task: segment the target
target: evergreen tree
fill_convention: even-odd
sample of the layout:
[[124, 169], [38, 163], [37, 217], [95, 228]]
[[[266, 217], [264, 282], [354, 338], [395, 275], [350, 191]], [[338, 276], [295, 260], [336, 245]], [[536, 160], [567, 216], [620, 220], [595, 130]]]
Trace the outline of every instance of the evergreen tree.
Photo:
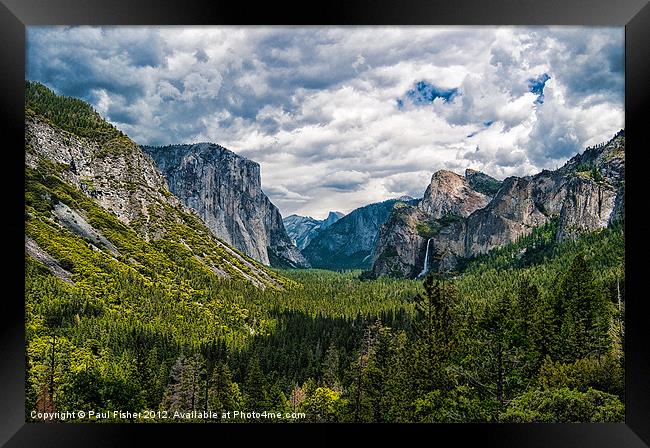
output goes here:
[[611, 308], [603, 292], [602, 288], [597, 282], [583, 255], [579, 254], [573, 260], [569, 269], [561, 280], [557, 300], [560, 312], [560, 338], [562, 343], [558, 351], [559, 358], [563, 361], [568, 362], [591, 355], [597, 355], [604, 354], [609, 347], [608, 331], [611, 314]]
[[341, 397], [340, 393], [326, 387], [319, 387], [313, 391], [313, 393], [306, 397], [304, 401], [303, 408], [306, 415], [307, 421], [314, 422], [334, 422], [338, 421], [338, 416], [337, 414]]
[[246, 411], [256, 411], [260, 412], [269, 408], [267, 385], [265, 377], [261, 369], [258, 358], [256, 356], [252, 356], [249, 363], [246, 376], [246, 380], [244, 390], [244, 404], [246, 408]]
[[239, 388], [237, 384], [233, 382], [230, 370], [226, 364], [221, 362], [213, 369], [212, 378], [210, 382], [209, 403], [209, 408], [218, 412], [224, 412], [237, 410], [241, 404], [241, 398]]
[[416, 317], [414, 327], [416, 337], [413, 349], [412, 363], [414, 387], [421, 393], [426, 393], [435, 389], [449, 386], [449, 379], [445, 371], [445, 365], [451, 352], [454, 343], [453, 336], [453, 320], [452, 303], [455, 293], [453, 286], [447, 281], [438, 278], [432, 273], [424, 280], [424, 293], [418, 294], [415, 299]]

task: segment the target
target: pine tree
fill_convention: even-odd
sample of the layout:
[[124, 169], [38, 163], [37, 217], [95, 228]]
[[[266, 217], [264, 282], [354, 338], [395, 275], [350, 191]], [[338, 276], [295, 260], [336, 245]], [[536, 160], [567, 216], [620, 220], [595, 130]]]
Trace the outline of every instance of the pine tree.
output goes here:
[[230, 370], [226, 364], [222, 362], [213, 369], [212, 378], [210, 382], [209, 403], [210, 409], [219, 412], [218, 413], [236, 410], [241, 403], [239, 388], [236, 383], [233, 382]]
[[605, 353], [609, 346], [608, 328], [611, 316], [611, 308], [603, 292], [602, 288], [597, 282], [583, 255], [579, 254], [573, 260], [568, 270], [561, 280], [559, 289], [557, 293], [561, 318], [560, 325], [560, 334], [562, 345], [559, 351], [560, 361], [569, 362], [591, 355], [600, 355]]
[[444, 368], [453, 347], [453, 315], [451, 303], [454, 299], [455, 291], [452, 285], [447, 281], [437, 278], [432, 272], [424, 281], [424, 293], [418, 294], [415, 299], [416, 317], [414, 328], [416, 336], [412, 361], [414, 386], [420, 393], [424, 393], [448, 386], [448, 379]]
[[252, 356], [248, 366], [244, 391], [244, 404], [246, 408], [246, 411], [258, 411], [268, 410], [269, 406], [266, 380], [260, 366], [258, 358], [256, 356]]

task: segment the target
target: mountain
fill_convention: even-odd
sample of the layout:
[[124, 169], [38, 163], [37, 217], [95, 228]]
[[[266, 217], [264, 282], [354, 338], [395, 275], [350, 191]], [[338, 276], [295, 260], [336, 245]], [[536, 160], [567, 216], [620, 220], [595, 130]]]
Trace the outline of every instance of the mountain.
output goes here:
[[317, 220], [311, 217], [306, 217], [293, 214], [283, 219], [283, 222], [287, 233], [299, 250], [303, 250], [315, 236], [325, 229], [329, 227], [345, 215], [343, 213], [330, 211], [325, 220]]
[[429, 270], [448, 271], [456, 269], [460, 261], [474, 257], [514, 241], [555, 218], [558, 222], [556, 237], [557, 241], [576, 238], [581, 232], [603, 228], [624, 216], [624, 132], [620, 131], [608, 142], [586, 150], [575, 156], [562, 167], [553, 171], [545, 170], [533, 176], [507, 178], [501, 183], [473, 170], [467, 170], [464, 177], [445, 171], [435, 173], [421, 203], [416, 206], [404, 206], [396, 208], [382, 228], [374, 254], [371, 276], [391, 275], [413, 278]]
[[434, 173], [421, 201], [416, 204], [402, 204], [396, 207], [380, 230], [373, 258], [372, 271], [373, 276], [385, 275], [415, 277], [420, 273], [424, 261], [426, 246], [429, 238], [454, 228], [474, 211], [486, 206], [490, 200], [489, 196], [473, 189], [468, 179], [450, 171], [441, 170]]
[[171, 192], [196, 213], [215, 235], [259, 262], [277, 267], [303, 268], [309, 266], [286, 232], [279, 210], [262, 191], [259, 164], [218, 145], [210, 143], [200, 143], [189, 145], [173, 145], [161, 147], [144, 146], [143, 150], [151, 156], [167, 181]]
[[408, 196], [400, 199], [393, 199], [378, 203], [372, 204], [356, 209], [316, 235], [301, 252], [313, 267], [328, 269], [349, 269], [370, 268], [373, 250], [375, 246], [380, 228], [388, 218], [394, 206], [416, 201]]
[[472, 189], [488, 196], [493, 197], [497, 193], [501, 186], [502, 182], [484, 173], [468, 168], [465, 172], [465, 178]]
[[70, 282], [88, 282], [92, 279], [113, 283], [119, 275], [141, 276], [143, 282], [153, 282], [173, 288], [180, 287], [176, 282], [183, 278], [227, 279], [249, 283], [259, 287], [282, 287], [285, 279], [213, 236], [207, 227], [168, 190], [164, 178], [152, 160], [129, 138], [104, 120], [85, 102], [73, 98], [58, 96], [40, 83], [26, 82], [25, 150], [26, 174], [26, 252], [32, 259], [44, 264], [55, 276]]
[[345, 216], [343, 213], [339, 212], [330, 211], [327, 217], [323, 222], [321, 226], [322, 229], [325, 229], [329, 227], [340, 219], [344, 216]]

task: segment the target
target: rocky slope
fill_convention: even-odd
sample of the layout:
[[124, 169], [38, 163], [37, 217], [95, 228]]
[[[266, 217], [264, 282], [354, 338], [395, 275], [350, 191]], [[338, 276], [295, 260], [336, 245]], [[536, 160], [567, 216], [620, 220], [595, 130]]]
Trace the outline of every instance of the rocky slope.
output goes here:
[[[109, 260], [139, 269], [143, 266], [153, 265], [156, 256], [162, 265], [170, 257], [191, 257], [186, 263], [200, 263], [201, 269], [210, 271], [220, 277], [246, 281], [261, 287], [282, 285], [284, 279], [210, 234], [209, 229], [168, 190], [164, 178], [152, 160], [128, 137], [103, 120], [88, 104], [76, 99], [58, 96], [41, 84], [28, 82], [26, 86], [25, 152], [26, 174], [26, 252], [38, 255], [37, 259], [47, 260], [46, 266], [57, 267], [57, 258], [46, 249], [66, 251], [64, 247], [53, 245], [53, 236], [69, 242], [81, 239], [98, 251], [105, 252]], [[57, 276], [66, 270], [65, 266], [51, 271]]]
[[317, 220], [311, 217], [300, 216], [293, 214], [283, 219], [283, 222], [287, 233], [299, 250], [303, 250], [310, 242], [318, 234], [329, 227], [345, 215], [343, 213], [330, 211], [325, 220]]
[[191, 145], [173, 145], [161, 147], [143, 147], [144, 151], [152, 157], [163, 174], [171, 191], [187, 206], [196, 212], [210, 230], [217, 236], [261, 263], [278, 267], [309, 267], [307, 262], [292, 242], [286, 231], [279, 211], [262, 191], [259, 164], [218, 145], [209, 143], [200, 143]]
[[[554, 171], [545, 170], [533, 176], [506, 178], [499, 186], [482, 174], [468, 169], [464, 178], [446, 171], [435, 173], [422, 201], [418, 206], [402, 207], [395, 210], [381, 230], [373, 261], [371, 276], [387, 275], [415, 277], [428, 270], [447, 271], [455, 269], [460, 259], [473, 257], [514, 241], [519, 237], [529, 233], [536, 227], [546, 223], [554, 216], [559, 217], [557, 241], [574, 238], [581, 232], [605, 227], [624, 215], [624, 132], [620, 131], [609, 141], [575, 156], [559, 169]], [[428, 243], [428, 265], [424, 266]]]
[[405, 197], [368, 205], [354, 210], [317, 235], [302, 252], [313, 267], [338, 270], [339, 269], [350, 269], [369, 268], [372, 264], [372, 254], [379, 234], [379, 230], [389, 217], [394, 206], [401, 204], [413, 203], [417, 200]]
[[112, 211], [121, 221], [131, 225], [147, 237], [156, 237], [150, 233], [156, 230], [149, 225], [152, 204], [164, 203], [172, 207], [178, 207], [180, 202], [167, 191], [164, 179], [149, 157], [142, 153], [138, 146], [127, 138], [119, 136], [105, 143], [77, 136], [58, 127], [41, 115], [28, 111], [26, 118], [26, 166], [36, 168], [39, 162], [44, 159], [64, 168], [60, 173], [63, 180], [73, 185], [98, 202], [102, 207]]

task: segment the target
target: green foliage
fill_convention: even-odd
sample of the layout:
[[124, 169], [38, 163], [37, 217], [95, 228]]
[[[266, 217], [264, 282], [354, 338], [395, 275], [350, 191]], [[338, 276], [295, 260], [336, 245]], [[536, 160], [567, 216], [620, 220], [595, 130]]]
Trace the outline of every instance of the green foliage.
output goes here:
[[453, 310], [456, 291], [450, 283], [435, 278], [432, 273], [424, 280], [424, 293], [418, 294], [415, 298], [417, 317], [413, 326], [417, 339], [415, 340], [411, 367], [417, 371], [413, 377], [417, 391], [422, 394], [436, 389], [449, 387], [449, 378], [446, 371], [446, 362], [455, 343], [454, 338], [454, 310]]
[[448, 213], [440, 218], [439, 220], [438, 218], [438, 223], [443, 227], [449, 226], [451, 224], [456, 222], [460, 222], [464, 220], [464, 218], [460, 215], [452, 213]]
[[501, 420], [505, 422], [526, 423], [538, 422], [547, 423], [609, 422], [624, 422], [624, 405], [616, 396], [592, 389], [582, 392], [566, 388], [553, 388], [542, 390], [531, 390], [514, 399], [509, 405], [505, 412], [501, 414]]
[[601, 169], [597, 164], [593, 163], [583, 163], [578, 164], [575, 168], [575, 172], [577, 176], [591, 179], [597, 182], [604, 182], [605, 178], [602, 174]]
[[555, 353], [558, 358], [569, 362], [575, 359], [591, 355], [599, 355], [605, 353], [609, 347], [609, 325], [612, 309], [602, 290], [602, 286], [597, 283], [593, 272], [588, 265], [583, 255], [579, 253], [573, 260], [567, 272], [559, 278], [558, 288], [554, 293], [554, 302], [555, 314], [559, 329], [558, 336], [563, 343]]
[[442, 227], [436, 222], [420, 222], [416, 224], [416, 230], [419, 236], [428, 239], [438, 233]]
[[463, 220], [462, 216], [451, 213], [443, 216], [439, 219], [426, 222], [418, 222], [416, 225], [416, 230], [419, 236], [428, 239], [436, 235], [444, 228], [454, 223], [459, 222]]
[[545, 389], [552, 388], [567, 388], [585, 391], [592, 388], [615, 395], [622, 399], [624, 395], [624, 380], [622, 360], [617, 358], [614, 353], [610, 352], [604, 355], [578, 359], [572, 363], [565, 363], [551, 361], [550, 357], [546, 358], [540, 369], [538, 380], [540, 387]]
[[[624, 235], [622, 226], [586, 234], [574, 241], [555, 244], [556, 219], [507, 246], [470, 261], [464, 272], [452, 279], [428, 278], [424, 281], [385, 278], [369, 281], [359, 279], [359, 271], [271, 270], [214, 240], [197, 218], [162, 203], [151, 208], [157, 240], [145, 240], [136, 230], [142, 223], [127, 225], [60, 178], [65, 166], [44, 162], [26, 172], [26, 234], [71, 274], [73, 285], [53, 276], [48, 266], [26, 256], [27, 408], [48, 411], [80, 408], [138, 410], [264, 410], [305, 412], [307, 421], [429, 422], [476, 421], [614, 421], [622, 414], [623, 383], [622, 328], [624, 293]], [[59, 201], [75, 209], [117, 249], [114, 253], [63, 228], [52, 218], [51, 211]], [[221, 279], [212, 268], [220, 268], [233, 279]], [[438, 221], [436, 225], [451, 225], [453, 216]], [[243, 280], [253, 277], [264, 289]]]
[[444, 391], [437, 389], [428, 393], [415, 401], [415, 418], [417, 422], [430, 423], [455, 422], [459, 423], [478, 422], [483, 422], [491, 420], [490, 412], [491, 406], [480, 399], [480, 397], [470, 388], [466, 386], [461, 386], [448, 391]]
[[26, 107], [31, 113], [35, 113], [45, 118], [60, 128], [84, 138], [107, 144], [107, 148], [118, 142], [128, 141], [127, 137], [122, 132], [106, 121], [87, 103], [76, 98], [57, 95], [52, 91], [42, 84], [34, 81], [26, 81], [25, 85]]
[[530, 233], [524, 235], [517, 238], [517, 240], [504, 246], [492, 250], [486, 254], [479, 255], [468, 262], [465, 270], [470, 271], [479, 269], [483, 270], [487, 268], [497, 269], [522, 268], [542, 263], [555, 255], [557, 247], [556, 238], [559, 220], [559, 216], [554, 216], [546, 223], [540, 226], [533, 228]]
[[315, 391], [308, 396], [302, 404], [302, 408], [308, 416], [308, 421], [313, 422], [334, 422], [338, 421], [338, 409], [341, 405], [341, 396], [340, 392], [324, 387], [317, 387]]
[[[371, 281], [358, 280], [359, 271], [281, 270], [291, 287], [279, 290], [257, 288], [249, 284], [221, 281], [190, 260], [192, 252], [168, 242], [146, 243], [109, 213], [90, 207], [82, 197], [52, 181], [46, 194], [68, 200], [87, 213], [88, 220], [115, 244], [121, 255], [117, 257], [54, 225], [41, 210], [48, 210], [54, 202], [46, 197], [38, 208], [29, 203], [26, 233], [73, 273], [74, 286], [53, 277], [45, 266], [27, 257], [26, 294], [29, 372], [28, 405], [31, 409], [61, 409], [87, 405], [102, 409], [176, 409], [234, 410], [240, 408], [304, 411], [313, 421], [492, 421], [515, 418], [514, 410], [530, 405], [529, 400], [517, 408], [507, 405], [528, 391], [567, 388], [585, 393], [590, 388], [622, 396], [622, 361], [612, 331], [621, 315], [614, 313], [614, 300], [623, 279], [623, 235], [620, 227], [595, 233], [550, 249], [544, 262], [516, 268], [502, 261], [496, 270], [493, 257], [474, 262], [459, 278], [442, 281], [429, 276], [425, 282], [384, 278]], [[582, 347], [566, 348], [566, 341], [581, 341]], [[304, 398], [296, 401], [294, 391], [300, 390]], [[53, 335], [58, 340], [52, 356]], [[215, 341], [227, 342], [219, 349]]]
[[497, 193], [501, 186], [502, 182], [495, 179], [482, 173], [477, 173], [469, 179], [470, 184], [474, 190], [480, 192], [489, 196], [493, 196]]
[[266, 380], [262, 372], [258, 359], [255, 356], [251, 357], [247, 371], [245, 388], [244, 403], [247, 410], [251, 410], [260, 411], [269, 410], [270, 406]]
[[[464, 271], [452, 278], [427, 277], [424, 282], [393, 278], [360, 280], [360, 271], [270, 270], [214, 238], [197, 217], [165, 203], [152, 204], [147, 217], [137, 218], [127, 225], [63, 179], [68, 166], [41, 160], [37, 168], [25, 170], [25, 234], [70, 274], [72, 283], [54, 276], [49, 267], [27, 255], [25, 262], [26, 350], [27, 360], [26, 411], [80, 410], [245, 411], [305, 412], [306, 422], [520, 422], [621, 421], [623, 417], [623, 328], [625, 293], [624, 234], [622, 224], [556, 244], [557, 216], [509, 245], [469, 261]], [[28, 117], [38, 113], [62, 128], [99, 143], [100, 153], [115, 154], [130, 149], [131, 142], [101, 123], [92, 109], [54, 94], [38, 84], [28, 83]], [[116, 249], [83, 238], [57, 223], [50, 212], [60, 202], [75, 210]], [[460, 219], [452, 214], [417, 228], [426, 237]], [[93, 184], [82, 180], [82, 191], [93, 191]]]
[[243, 401], [238, 384], [233, 382], [232, 375], [226, 363], [221, 362], [214, 371], [210, 389], [209, 406], [210, 409], [221, 411], [233, 411], [239, 409]]

